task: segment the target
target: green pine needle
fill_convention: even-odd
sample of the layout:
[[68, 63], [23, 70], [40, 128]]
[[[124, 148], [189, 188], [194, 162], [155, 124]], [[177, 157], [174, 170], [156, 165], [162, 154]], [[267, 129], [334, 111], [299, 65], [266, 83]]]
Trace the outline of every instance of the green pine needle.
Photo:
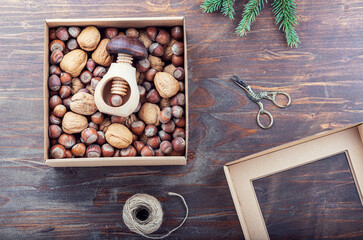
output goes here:
[[264, 2], [267, 2], [267, 0], [250, 0], [244, 7], [244, 12], [243, 10], [242, 17], [243, 17], [238, 26], [236, 29], [236, 33], [240, 36], [245, 36], [250, 29], [251, 23], [255, 21], [256, 15], [257, 17], [260, 13], [261, 8], [264, 6]]
[[204, 0], [201, 6], [200, 6], [204, 13], [211, 13], [215, 11], [220, 9], [222, 4], [223, 0]]
[[235, 2], [235, 0], [223, 0], [222, 7], [221, 13], [222, 12], [224, 16], [228, 16], [231, 20], [235, 20], [234, 19], [235, 12], [233, 7]]
[[294, 25], [297, 25], [296, 6], [294, 0], [276, 0], [272, 3], [274, 14], [275, 12], [275, 20], [276, 24], [280, 24], [278, 29], [282, 29], [285, 33], [288, 45], [288, 46], [293, 47], [298, 47], [298, 46], [300, 42], [298, 35], [294, 28]]

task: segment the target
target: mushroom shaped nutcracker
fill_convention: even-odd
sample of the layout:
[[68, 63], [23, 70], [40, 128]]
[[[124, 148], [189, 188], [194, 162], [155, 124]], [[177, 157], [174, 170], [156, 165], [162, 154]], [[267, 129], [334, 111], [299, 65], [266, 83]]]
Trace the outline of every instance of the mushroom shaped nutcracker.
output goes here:
[[139, 93], [136, 78], [136, 70], [132, 65], [133, 58], [138, 59], [142, 59], [146, 58], [148, 54], [146, 49], [142, 42], [139, 39], [126, 36], [118, 36], [111, 39], [106, 46], [107, 51], [112, 54], [117, 54], [117, 59], [116, 63], [112, 63], [107, 73], [103, 77], [96, 87], [94, 95], [96, 104], [99, 111], [107, 114], [126, 117], [133, 113], [137, 107], [139, 102]]

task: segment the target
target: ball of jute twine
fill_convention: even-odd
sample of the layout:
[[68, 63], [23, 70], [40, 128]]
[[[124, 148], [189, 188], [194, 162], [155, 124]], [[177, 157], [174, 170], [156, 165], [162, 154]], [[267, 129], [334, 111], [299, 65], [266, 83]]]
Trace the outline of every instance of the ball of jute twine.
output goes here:
[[[180, 197], [182, 200], [186, 209], [186, 214], [182, 222], [175, 228], [170, 231], [166, 234], [161, 236], [147, 236], [160, 228], [164, 214], [160, 202], [156, 198], [150, 195], [146, 194], [136, 194], [130, 197], [126, 202], [123, 208], [123, 218], [124, 222], [129, 229], [133, 232], [137, 233], [147, 238], [152, 239], [162, 239], [168, 236], [173, 232], [180, 228], [184, 223], [188, 216], [188, 208], [184, 198], [179, 194], [171, 192], [168, 192], [168, 195]], [[148, 214], [145, 215], [145, 219], [140, 219], [137, 214], [141, 211]]]

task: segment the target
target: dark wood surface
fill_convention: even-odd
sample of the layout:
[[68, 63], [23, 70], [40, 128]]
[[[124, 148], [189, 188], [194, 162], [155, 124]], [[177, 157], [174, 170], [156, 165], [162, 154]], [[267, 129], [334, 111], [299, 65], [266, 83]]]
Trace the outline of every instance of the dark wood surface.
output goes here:
[[[233, 34], [238, 21], [232, 22], [220, 14], [205, 15], [199, 10], [200, 1], [107, 1], [103, 0], [79, 1], [6, 1], [0, 0], [0, 47], [0, 239], [48, 239], [52, 238], [85, 239], [96, 239], [139, 238], [125, 227], [121, 219], [122, 207], [128, 197], [139, 192], [152, 194], [162, 201], [166, 216], [160, 234], [177, 226], [184, 214], [182, 202], [166, 196], [167, 191], [178, 192], [186, 198], [190, 208], [190, 216], [184, 226], [172, 235], [171, 239], [241, 239], [243, 236], [222, 168], [225, 163], [274, 146], [330, 129], [334, 129], [363, 120], [363, 81], [363, 33], [362, 29], [363, 3], [358, 0], [349, 0], [296, 1], [300, 25], [296, 27], [302, 43], [300, 48], [291, 49], [286, 46], [284, 36], [276, 27], [269, 3], [252, 27], [252, 32], [242, 39]], [[187, 166], [161, 167], [65, 168], [56, 169], [45, 166], [43, 160], [43, 45], [44, 18], [134, 17], [149, 16], [182, 16], [186, 16], [189, 64], [190, 124], [189, 159]], [[275, 125], [269, 130], [263, 130], [257, 127], [255, 117], [258, 107], [247, 100], [245, 94], [227, 79], [235, 72], [258, 90], [272, 89], [287, 91], [294, 101], [289, 108], [281, 110], [269, 103], [265, 104], [275, 118]], [[315, 238], [340, 238], [339, 232], [334, 236], [323, 236], [317, 231]], [[236, 3], [236, 11], [240, 13], [246, 0]], [[324, 219], [313, 219], [311, 224], [323, 224]], [[361, 230], [349, 233], [363, 237]], [[276, 177], [275, 188], [283, 183]], [[360, 211], [352, 211], [351, 215], [358, 214], [362, 217]]]

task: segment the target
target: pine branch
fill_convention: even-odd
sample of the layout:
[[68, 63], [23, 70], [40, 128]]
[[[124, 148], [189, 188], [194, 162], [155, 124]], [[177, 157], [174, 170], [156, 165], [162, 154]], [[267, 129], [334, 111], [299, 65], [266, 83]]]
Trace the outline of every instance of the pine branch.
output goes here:
[[245, 36], [250, 29], [251, 23], [255, 21], [256, 15], [257, 17], [260, 13], [261, 8], [263, 7], [265, 2], [267, 2], [267, 0], [250, 0], [244, 7], [244, 12], [243, 10], [242, 17], [243, 17], [238, 26], [236, 29], [236, 33], [240, 36]]
[[285, 33], [288, 45], [288, 46], [293, 47], [298, 47], [298, 46], [300, 42], [298, 35], [293, 26], [299, 24], [297, 23], [296, 6], [294, 0], [275, 0], [272, 4], [274, 13], [275, 13], [275, 20], [276, 24], [280, 24], [279, 29], [283, 28], [282, 29]]
[[211, 13], [215, 11], [220, 9], [222, 4], [223, 0], [204, 0], [200, 7], [201, 7], [204, 13]]
[[231, 20], [235, 20], [234, 19], [235, 12], [233, 7], [234, 7], [235, 0], [223, 0], [222, 7], [221, 13], [222, 12], [224, 16], [228, 16]]

